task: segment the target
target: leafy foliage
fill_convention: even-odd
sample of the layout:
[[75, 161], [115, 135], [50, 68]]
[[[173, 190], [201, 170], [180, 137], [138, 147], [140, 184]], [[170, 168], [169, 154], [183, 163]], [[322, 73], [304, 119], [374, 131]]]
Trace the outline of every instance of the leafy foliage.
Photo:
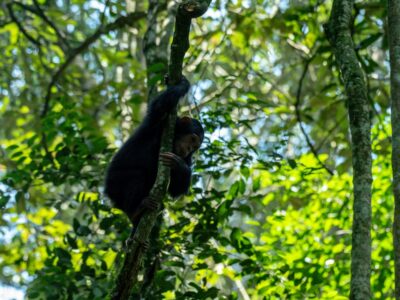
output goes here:
[[[327, 21], [330, 5], [316, 0], [294, 2], [270, 1], [214, 1], [205, 18], [196, 21], [184, 72], [193, 84], [189, 102], [183, 102], [181, 110], [198, 116], [206, 127], [207, 135], [197, 159], [191, 194], [177, 201], [165, 201], [164, 219], [157, 245], [160, 268], [155, 274], [151, 285], [140, 292], [152, 299], [290, 299], [320, 298], [346, 299], [349, 293], [352, 202], [351, 155], [344, 94], [331, 51], [321, 26]], [[130, 222], [104, 198], [102, 188], [105, 168], [118, 147], [140, 121], [146, 105], [147, 84], [161, 83], [161, 76], [154, 77], [154, 82], [147, 82], [141, 46], [148, 21], [144, 18], [132, 25], [104, 34], [71, 62], [51, 90], [48, 113], [42, 115], [50, 81], [74, 50], [101, 25], [109, 24], [128, 10], [123, 1], [26, 1], [10, 4], [16, 20], [12, 19], [8, 10], [0, 11], [0, 47], [3, 51], [0, 62], [1, 166], [0, 204], [1, 208], [0, 278], [3, 284], [26, 290], [28, 299], [105, 299], [113, 287], [115, 275], [122, 262], [124, 241], [130, 234]], [[359, 3], [356, 12], [354, 35], [360, 62], [368, 76], [369, 94], [374, 110], [373, 139], [374, 143], [373, 254], [372, 288], [376, 299], [391, 299], [393, 291], [391, 224], [392, 205], [388, 103], [386, 51], [387, 43], [383, 23], [385, 11], [382, 7]], [[296, 105], [306, 133], [321, 161], [316, 160], [300, 128]], [[133, 0], [138, 10], [146, 11], [147, 4]], [[299, 81], [308, 62], [299, 99]], [[321, 162], [336, 172], [331, 177], [322, 166]], [[165, 66], [153, 65], [146, 69], [155, 72]]]

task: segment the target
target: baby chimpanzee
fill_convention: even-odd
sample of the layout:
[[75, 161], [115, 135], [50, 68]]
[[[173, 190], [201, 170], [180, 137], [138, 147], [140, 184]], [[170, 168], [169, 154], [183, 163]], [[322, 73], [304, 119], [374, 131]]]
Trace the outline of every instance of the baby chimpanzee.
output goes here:
[[159, 154], [162, 132], [165, 126], [167, 116], [189, 89], [190, 83], [183, 77], [179, 84], [170, 86], [150, 103], [147, 114], [142, 123], [135, 132], [124, 144], [114, 157], [108, 169], [105, 184], [105, 192], [113, 202], [116, 207], [124, 211], [135, 225], [139, 221], [144, 209], [157, 209], [158, 205], [153, 199], [149, 198], [149, 193], [156, 179], [159, 156], [162, 163], [171, 168], [169, 194], [174, 197], [187, 193], [190, 185], [191, 175], [192, 154], [200, 148], [204, 135], [204, 131], [199, 121], [188, 117], [177, 118], [173, 146], [173, 152], [167, 152]]

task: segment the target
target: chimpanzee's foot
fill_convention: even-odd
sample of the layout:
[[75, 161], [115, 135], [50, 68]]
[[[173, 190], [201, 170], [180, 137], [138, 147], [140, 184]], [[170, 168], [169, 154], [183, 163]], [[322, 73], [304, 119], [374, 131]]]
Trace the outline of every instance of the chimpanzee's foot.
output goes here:
[[143, 207], [147, 209], [152, 211], [156, 211], [160, 208], [159, 202], [149, 196], [145, 198], [144, 198], [142, 202]]

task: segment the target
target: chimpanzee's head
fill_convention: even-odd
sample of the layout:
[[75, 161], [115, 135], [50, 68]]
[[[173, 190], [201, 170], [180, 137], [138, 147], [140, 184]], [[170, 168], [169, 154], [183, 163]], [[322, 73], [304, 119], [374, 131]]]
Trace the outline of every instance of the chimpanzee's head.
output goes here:
[[175, 131], [175, 135], [173, 148], [173, 152], [179, 156], [185, 158], [192, 154], [199, 149], [203, 140], [204, 136], [204, 130], [201, 124], [198, 120], [185, 116], [183, 117], [178, 117], [176, 122]]

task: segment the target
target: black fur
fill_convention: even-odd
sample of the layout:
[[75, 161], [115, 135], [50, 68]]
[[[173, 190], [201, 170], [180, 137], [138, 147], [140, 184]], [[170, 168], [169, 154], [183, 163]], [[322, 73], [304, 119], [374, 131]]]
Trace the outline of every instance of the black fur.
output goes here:
[[[114, 157], [108, 169], [105, 184], [105, 192], [112, 201], [116, 207], [122, 210], [129, 216], [133, 214], [138, 208], [144, 198], [147, 197], [156, 179], [161, 137], [168, 114], [178, 103], [180, 98], [188, 92], [190, 85], [185, 78], [178, 85], [170, 86], [150, 103], [147, 114], [142, 123], [135, 132], [124, 144]], [[171, 179], [169, 189], [170, 195], [174, 197], [187, 193], [190, 186], [191, 175], [192, 153], [190, 153], [184, 160], [186, 164], [178, 168], [171, 171]], [[192, 119], [192, 124], [181, 124], [179, 117], [176, 124], [174, 141], [181, 135], [188, 133], [196, 133], [203, 140], [204, 133], [200, 123], [196, 120]]]

